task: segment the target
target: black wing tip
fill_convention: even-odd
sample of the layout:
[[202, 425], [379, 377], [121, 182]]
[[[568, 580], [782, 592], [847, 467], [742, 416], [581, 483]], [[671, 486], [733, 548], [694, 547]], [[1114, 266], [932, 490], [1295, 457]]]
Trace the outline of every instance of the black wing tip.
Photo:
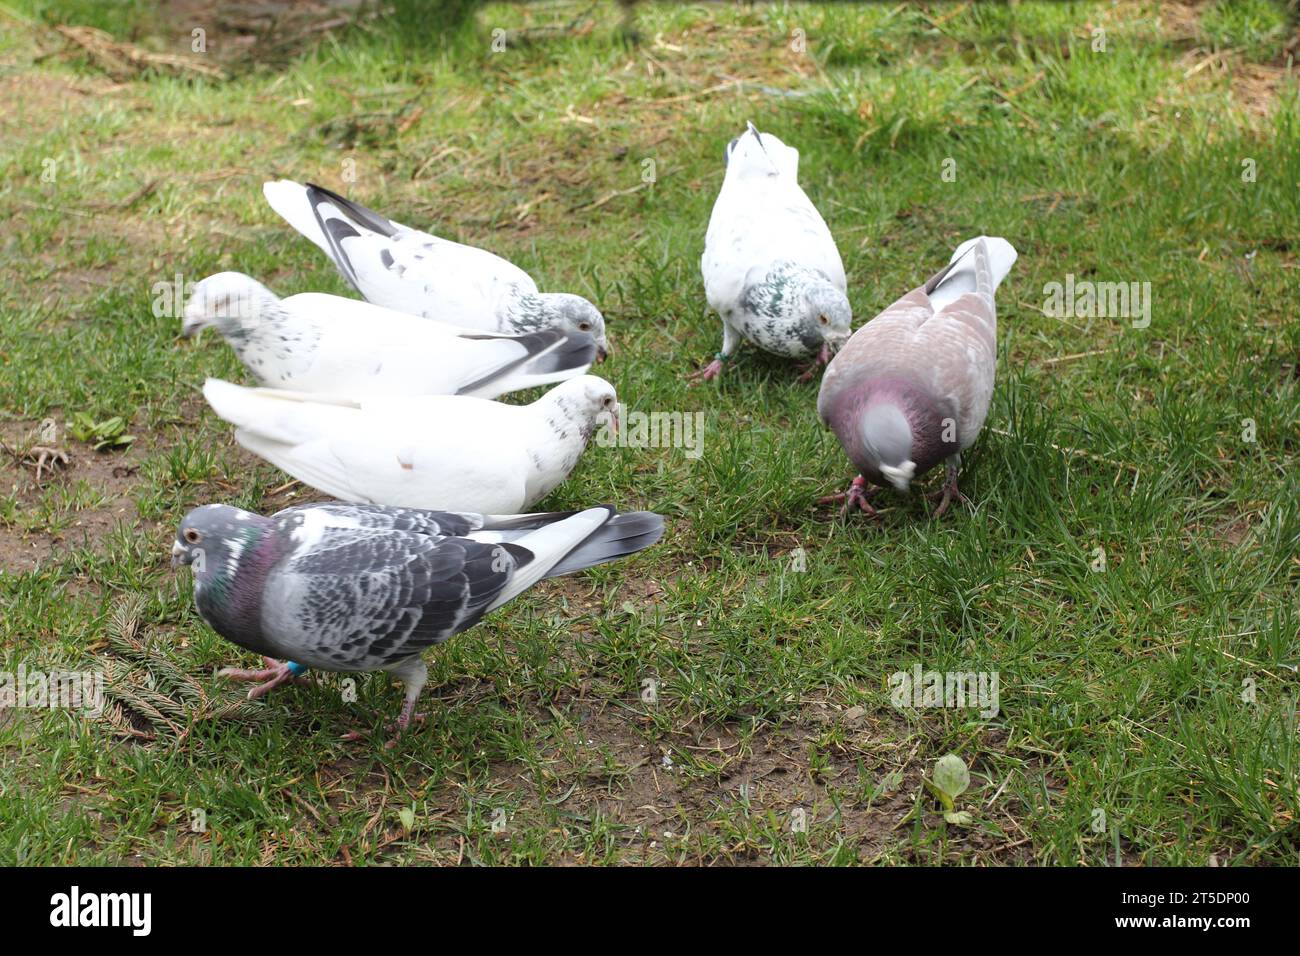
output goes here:
[[363, 227], [386, 237], [392, 237], [398, 231], [391, 221], [370, 209], [327, 188], [308, 181], [305, 186], [309, 200], [314, 208], [321, 201], [329, 202], [341, 212]]
[[456, 395], [463, 395], [478, 391], [486, 385], [521, 368], [531, 375], [545, 375], [587, 367], [594, 363], [598, 348], [594, 337], [587, 333], [573, 332], [555, 327], [520, 335], [478, 334], [463, 334], [460, 338], [476, 341], [507, 339], [520, 344], [526, 352], [523, 356], [458, 389]]

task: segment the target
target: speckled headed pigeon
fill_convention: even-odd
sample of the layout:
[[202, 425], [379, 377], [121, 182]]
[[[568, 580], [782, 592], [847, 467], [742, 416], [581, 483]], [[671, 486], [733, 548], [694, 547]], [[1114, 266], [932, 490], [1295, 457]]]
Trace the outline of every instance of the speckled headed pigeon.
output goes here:
[[420, 652], [474, 626], [486, 615], [545, 578], [567, 574], [639, 552], [660, 540], [664, 519], [651, 511], [620, 514], [608, 505], [575, 512], [500, 517], [328, 503], [293, 507], [268, 518], [225, 505], [211, 504], [191, 510], [182, 521], [172, 548], [173, 563], [192, 566], [196, 607], [203, 619], [223, 637], [266, 658], [266, 670], [227, 669], [221, 673], [231, 678], [265, 682], [249, 691], [253, 699], [311, 668], [337, 672], [389, 671], [405, 684], [405, 700], [396, 727], [407, 727], [428, 674]]
[[248, 275], [226, 271], [197, 282], [185, 310], [181, 334], [190, 337], [211, 325], [226, 339], [250, 373], [266, 386], [342, 396], [444, 394], [494, 398], [512, 391], [559, 382], [585, 373], [597, 357], [597, 345], [591, 334], [556, 327], [514, 336], [465, 330], [344, 297], [315, 293], [298, 294], [282, 299]]
[[216, 414], [238, 427], [234, 435], [241, 445], [314, 488], [346, 501], [429, 509], [508, 514], [524, 511], [560, 484], [574, 468], [598, 423], [617, 429], [618, 407], [614, 387], [599, 377], [586, 375], [561, 383], [530, 405], [511, 405], [462, 396], [374, 397], [351, 401], [277, 390], [246, 388], [216, 379], [206, 381], [203, 393]]
[[993, 390], [996, 361], [995, 292], [1018, 256], [1006, 239], [980, 236], [959, 245], [948, 266], [859, 329], [833, 359], [824, 375], [818, 401], [819, 416], [834, 432], [860, 474], [847, 492], [822, 501], [843, 500], [845, 511], [855, 505], [872, 515], [876, 514], [864, 495], [866, 482], [907, 490], [913, 478], [946, 460], [946, 478], [936, 516], [942, 515], [957, 492], [959, 455], [974, 442], [984, 423]]
[[567, 293], [541, 293], [533, 279], [519, 267], [485, 250], [454, 242], [396, 223], [321, 186], [284, 180], [264, 183], [263, 193], [274, 211], [328, 255], [344, 278], [370, 303], [461, 327], [513, 334], [529, 333], [555, 327], [593, 335], [602, 358], [609, 348], [602, 314], [584, 297]]
[[727, 147], [725, 177], [711, 215], [701, 267], [708, 303], [722, 318], [724, 335], [722, 348], [713, 361], [691, 378], [709, 379], [718, 375], [744, 338], [770, 353], [814, 360], [801, 378], [809, 378], [850, 335], [852, 317], [844, 268], [827, 224], [797, 183], [799, 152], [769, 133], [760, 133], [752, 124]]

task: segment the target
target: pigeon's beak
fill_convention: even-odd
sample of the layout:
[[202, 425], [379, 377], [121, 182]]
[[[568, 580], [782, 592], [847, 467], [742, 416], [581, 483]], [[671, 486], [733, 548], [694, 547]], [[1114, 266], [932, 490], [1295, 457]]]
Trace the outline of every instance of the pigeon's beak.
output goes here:
[[612, 346], [607, 337], [602, 339], [597, 345], [597, 363], [602, 362], [612, 353]]
[[181, 332], [182, 337], [187, 338], [191, 338], [200, 332], [205, 328], [207, 324], [204, 318], [198, 315], [186, 315], [183, 320]]
[[171, 566], [174, 568], [180, 565], [185, 554], [185, 548], [178, 542], [174, 542], [171, 551]]
[[611, 435], [617, 437], [619, 433], [619, 421], [621, 414], [621, 405], [615, 402], [609, 410], [609, 426]]

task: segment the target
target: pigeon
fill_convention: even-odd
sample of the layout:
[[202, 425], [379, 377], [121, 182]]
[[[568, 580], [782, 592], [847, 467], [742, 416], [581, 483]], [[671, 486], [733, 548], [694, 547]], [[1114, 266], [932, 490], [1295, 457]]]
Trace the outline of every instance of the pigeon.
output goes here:
[[370, 395], [466, 395], [492, 399], [512, 391], [559, 382], [585, 373], [595, 360], [598, 348], [591, 334], [556, 327], [516, 336], [468, 331], [339, 296], [309, 292], [281, 299], [259, 282], [241, 273], [226, 272], [208, 277], [197, 284], [183, 314], [182, 334], [188, 338], [211, 326], [220, 332], [252, 375], [264, 386], [354, 397]]
[[405, 700], [395, 727], [399, 733], [409, 725], [428, 673], [420, 652], [474, 626], [486, 615], [541, 581], [628, 556], [654, 545], [664, 533], [663, 517], [648, 511], [621, 513], [607, 505], [571, 512], [502, 517], [331, 503], [291, 507], [268, 518], [224, 504], [202, 505], [183, 518], [172, 548], [172, 563], [193, 569], [195, 606], [203, 620], [225, 639], [265, 657], [266, 670], [224, 669], [222, 676], [261, 683], [247, 695], [255, 699], [312, 668], [335, 672], [388, 671], [405, 684]]
[[996, 361], [995, 291], [1018, 257], [1006, 239], [980, 236], [960, 244], [946, 267], [859, 329], [828, 365], [818, 397], [818, 415], [834, 432], [859, 473], [846, 493], [822, 500], [843, 500], [845, 512], [856, 505], [871, 516], [877, 514], [864, 497], [867, 482], [907, 491], [913, 479], [945, 460], [946, 478], [936, 516], [942, 515], [954, 496], [961, 497], [956, 485], [960, 453], [972, 445], [983, 425], [992, 396]]
[[248, 388], [209, 378], [202, 391], [215, 413], [236, 426], [235, 438], [242, 446], [314, 488], [345, 501], [426, 509], [506, 514], [522, 512], [558, 486], [575, 467], [598, 423], [616, 433], [619, 411], [614, 387], [600, 377], [585, 375], [560, 384], [530, 405], [509, 405], [478, 398], [453, 396], [375, 397], [352, 401], [279, 390]]
[[852, 313], [846, 294], [847, 282], [842, 262], [827, 225], [797, 182], [799, 152], [769, 133], [761, 133], [750, 122], [747, 131], [727, 145], [725, 178], [711, 214], [701, 266], [707, 301], [723, 320], [723, 347], [708, 366], [691, 377], [707, 380], [719, 375], [744, 338], [770, 353], [793, 358], [814, 358], [801, 380], [809, 378], [850, 336]]
[[291, 226], [322, 249], [353, 288], [368, 301], [384, 307], [461, 327], [510, 334], [524, 334], [554, 327], [593, 335], [602, 359], [609, 350], [603, 316], [585, 297], [567, 293], [541, 293], [530, 275], [504, 259], [482, 249], [449, 241], [392, 221], [321, 186], [284, 180], [263, 184], [265, 199]]

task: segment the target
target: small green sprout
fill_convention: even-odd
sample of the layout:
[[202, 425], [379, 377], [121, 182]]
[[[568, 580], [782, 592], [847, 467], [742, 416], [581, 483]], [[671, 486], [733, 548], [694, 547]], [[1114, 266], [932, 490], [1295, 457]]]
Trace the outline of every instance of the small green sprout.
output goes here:
[[968, 811], [955, 811], [955, 801], [970, 785], [970, 775], [966, 763], [956, 754], [949, 754], [940, 758], [936, 763], [933, 773], [933, 780], [925, 779], [925, 785], [937, 796], [944, 808], [944, 818], [946, 822], [960, 826], [970, 826], [974, 819]]
[[127, 423], [121, 416], [116, 416], [97, 422], [84, 412], [77, 412], [72, 420], [66, 423], [67, 431], [78, 441], [94, 444], [94, 450], [99, 451], [115, 448], [125, 448], [135, 441], [135, 436], [126, 433]]

